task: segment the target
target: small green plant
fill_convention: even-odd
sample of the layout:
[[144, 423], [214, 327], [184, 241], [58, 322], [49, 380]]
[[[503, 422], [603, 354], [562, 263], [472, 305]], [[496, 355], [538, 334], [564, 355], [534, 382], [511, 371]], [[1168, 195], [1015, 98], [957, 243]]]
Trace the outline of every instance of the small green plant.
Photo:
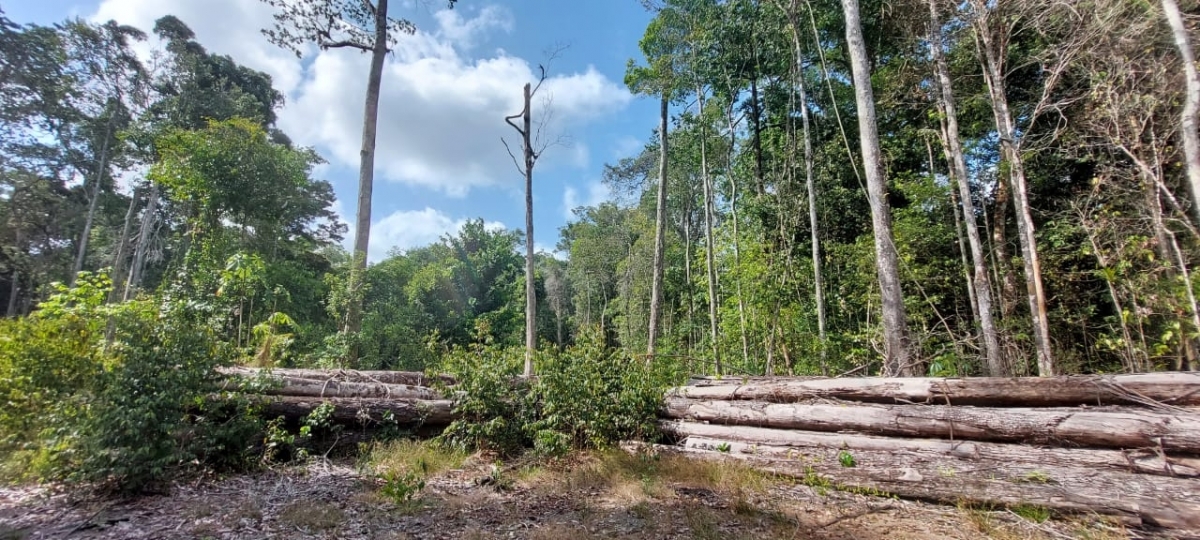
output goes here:
[[1011, 508], [1012, 512], [1021, 517], [1029, 521], [1036, 523], [1043, 523], [1051, 518], [1051, 513], [1049, 509], [1042, 506], [1026, 504], [1021, 504]]
[[387, 471], [379, 476], [383, 483], [380, 493], [395, 504], [400, 505], [410, 502], [426, 487], [426, 481], [421, 474], [411, 471]]
[[1051, 477], [1042, 471], [1034, 470], [1026, 473], [1020, 481], [1025, 483], [1048, 484], [1052, 482]]
[[716, 446], [716, 450], [721, 453], [729, 453], [731, 449], [730, 444], [726, 442], [722, 442]]
[[854, 457], [848, 450], [843, 450], [838, 453], [838, 460], [842, 467], [851, 468], [857, 465], [856, 459]]

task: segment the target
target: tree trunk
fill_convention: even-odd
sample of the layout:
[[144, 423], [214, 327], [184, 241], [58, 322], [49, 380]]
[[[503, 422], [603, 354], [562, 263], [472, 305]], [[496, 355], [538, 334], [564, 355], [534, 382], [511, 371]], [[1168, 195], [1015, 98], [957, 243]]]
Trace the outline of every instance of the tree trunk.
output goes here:
[[705, 100], [702, 87], [697, 87], [696, 92], [699, 110], [697, 118], [700, 123], [700, 137], [701, 171], [704, 202], [704, 219], [706, 250], [706, 268], [708, 292], [710, 335], [715, 374], [720, 375], [722, 371], [722, 367], [718, 339], [718, 328], [719, 324], [718, 313], [718, 290], [714, 258], [715, 242], [713, 231], [713, 223], [715, 219], [713, 208], [714, 204], [714, 196], [707, 164], [707, 154], [706, 133], [703, 120]]
[[[388, 0], [377, 0], [375, 8], [375, 32], [364, 109], [360, 156], [359, 187], [355, 231], [354, 256], [350, 273], [349, 286], [351, 292], [346, 321], [343, 333], [354, 336], [361, 330], [363, 302], [361, 291], [365, 277], [369, 245], [378, 114], [383, 67], [388, 50]], [[357, 347], [353, 347], [347, 360], [352, 363], [357, 360]]]
[[992, 229], [992, 240], [994, 257], [1001, 288], [999, 292], [1001, 315], [1006, 319], [1012, 317], [1015, 309], [1016, 285], [1016, 277], [1012, 267], [1007, 238], [1007, 217], [1010, 199], [1010, 191], [1008, 183], [997, 173], [995, 189]]
[[941, 103], [945, 111], [946, 139], [946, 152], [957, 187], [973, 265], [973, 287], [983, 345], [984, 356], [989, 375], [998, 377], [1011, 374], [1004, 361], [992, 312], [991, 289], [983, 247], [979, 232], [957, 120], [957, 110], [952, 83], [942, 48], [941, 22], [937, 8], [937, 0], [929, 0], [930, 16], [930, 45], [940, 86]]
[[139, 199], [138, 194], [139, 188], [135, 188], [131, 194], [129, 206], [125, 215], [121, 234], [118, 241], [117, 249], [112, 262], [112, 279], [113, 287], [108, 296], [108, 302], [113, 302], [118, 295], [118, 284], [125, 285], [126, 280], [124, 275], [125, 271], [125, 264], [126, 252], [133, 219]]
[[[1046, 298], [1041, 277], [1034, 225], [1028, 199], [1028, 189], [1014, 121], [1008, 105], [1003, 62], [1006, 51], [997, 49], [987, 27], [987, 16], [981, 13], [976, 18], [975, 23], [984, 65], [984, 78], [989, 90], [1000, 143], [1009, 166], [1013, 200], [1015, 207], [1021, 248], [1038, 365], [1038, 376], [1050, 376], [1055, 374], [1047, 317]], [[981, 12], [987, 7], [979, 7]]]
[[[330, 380], [317, 380], [294, 377], [289, 377], [273, 374], [265, 378], [273, 385], [257, 392], [266, 395], [305, 397], [391, 399], [411, 399], [430, 400], [439, 399], [439, 395], [429, 388], [399, 384], [390, 384], [371, 382], [350, 382]], [[225, 386], [226, 390], [236, 391], [239, 380], [235, 378], [228, 381]]]
[[1016, 444], [879, 437], [842, 433], [833, 434], [817, 432], [665, 421], [659, 424], [664, 433], [684, 441], [683, 445], [689, 447], [719, 446], [721, 442], [731, 444], [731, 453], [753, 448], [761, 455], [815, 455], [836, 460], [837, 454], [843, 450], [852, 454], [858, 464], [907, 466], [906, 460], [932, 461], [946, 459], [968, 461], [976, 467], [1017, 465], [1026, 466], [1081, 467], [1162, 476], [1195, 478], [1200, 476], [1200, 458], [1161, 455], [1154, 449], [1124, 450], [1105, 450], [1070, 448], [1047, 448]]
[[738, 460], [764, 472], [794, 479], [813, 486], [868, 492], [951, 505], [1013, 506], [1030, 505], [1062, 512], [1111, 515], [1162, 527], [1183, 528], [1200, 527], [1200, 507], [1190, 481], [1158, 478], [1146, 479], [1126, 473], [1098, 473], [1092, 469], [1011, 466], [979, 470], [966, 463], [953, 461], [915, 462], [905, 468], [886, 465], [845, 467], [837, 459], [821, 461], [782, 459], [737, 452], [723, 452], [701, 449], [627, 443], [622, 446], [628, 451], [672, 453], [688, 457], [711, 460]]
[[102, 142], [98, 164], [93, 176], [93, 187], [83, 228], [81, 234], [76, 257], [72, 267], [72, 271], [68, 278], [68, 286], [73, 286], [78, 273], [82, 271], [86, 257], [90, 236], [101, 191], [101, 186], [104, 174], [108, 167], [110, 144], [116, 116], [115, 111], [110, 111], [104, 138]]
[[720, 385], [695, 385], [676, 388], [672, 393], [685, 398], [709, 400], [758, 400], [770, 402], [798, 402], [814, 399], [833, 399], [868, 402], [905, 404], [912, 403], [960, 406], [1020, 406], [1024, 407], [1061, 406], [1137, 405], [1200, 406], [1200, 373], [1148, 373], [1124, 375], [1090, 375], [1065, 377], [961, 378], [851, 378], [751, 379], [741, 384], [735, 379]]
[[799, 96], [799, 111], [801, 116], [804, 158], [805, 175], [811, 238], [811, 249], [818, 328], [818, 335], [820, 343], [820, 355], [823, 374], [827, 350], [826, 315], [817, 205], [817, 197], [814, 174], [814, 163], [808, 105], [803, 71], [802, 50], [797, 17], [793, 8], [788, 13], [792, 28], [792, 34], [796, 60], [796, 85]]
[[655, 354], [661, 314], [663, 294], [663, 278], [665, 263], [665, 237], [667, 194], [668, 152], [668, 132], [669, 106], [667, 92], [663, 91], [660, 105], [660, 128], [659, 184], [657, 188], [654, 251], [651, 299], [647, 349], [648, 356], [652, 359]]
[[299, 421], [325, 403], [333, 404], [332, 421], [342, 424], [383, 423], [387, 420], [403, 425], [419, 424], [432, 425], [447, 425], [455, 419], [453, 412], [454, 402], [447, 400], [393, 400], [337, 398], [281, 397], [261, 397], [264, 416], [268, 418], [282, 416], [291, 421]]
[[248, 377], [263, 375], [319, 381], [352, 382], [392, 385], [430, 386], [435, 382], [452, 386], [456, 381], [452, 376], [444, 375], [430, 377], [421, 372], [356, 370], [335, 369], [330, 370], [284, 368], [272, 368], [268, 369], [244, 367], [218, 367], [218, 373], [229, 376], [236, 375]]
[[1059, 445], [1076, 445], [1103, 448], [1154, 448], [1191, 454], [1200, 454], [1200, 414], [1192, 412], [1164, 413], [1133, 409], [1096, 410], [1080, 409], [985, 408], [935, 405], [922, 406], [869, 404], [782, 404], [746, 401], [700, 401], [681, 398], [667, 398], [664, 411], [667, 418], [695, 420], [726, 424], [833, 432], [850, 430], [873, 435], [938, 438]]
[[1183, 110], [1181, 114], [1181, 137], [1183, 141], [1184, 157], [1188, 181], [1192, 196], [1192, 209], [1200, 224], [1200, 134], [1198, 134], [1197, 115], [1200, 110], [1200, 75], [1197, 71], [1194, 55], [1186, 27], [1176, 0], [1162, 0], [1162, 6], [1182, 61], [1186, 84], [1186, 91]]
[[12, 318], [16, 316], [17, 299], [20, 292], [20, 288], [19, 284], [20, 280], [20, 271], [14, 269], [10, 277], [11, 280], [9, 297], [6, 309], [6, 317]]
[[524, 108], [522, 112], [525, 185], [526, 256], [525, 281], [526, 294], [525, 327], [526, 347], [524, 369], [524, 375], [529, 378], [534, 373], [533, 356], [537, 346], [536, 325], [536, 297], [534, 261], [533, 198], [532, 190], [533, 172], [535, 157], [531, 142], [531, 110], [532, 86], [527, 83], [523, 90]]
[[739, 323], [739, 334], [742, 347], [743, 370], [748, 369], [750, 364], [749, 357], [749, 343], [747, 333], [746, 311], [742, 283], [742, 270], [740, 254], [740, 234], [739, 217], [737, 208], [738, 196], [738, 184], [736, 180], [736, 175], [733, 171], [735, 158], [734, 153], [736, 146], [736, 125], [733, 112], [733, 103], [731, 102], [727, 115], [730, 139], [726, 158], [728, 170], [727, 177], [730, 187], [730, 216], [732, 224], [734, 256], [734, 268], [735, 294], [737, 298]]
[[890, 375], [910, 376], [913, 371], [906, 326], [907, 322], [899, 275], [898, 256], [892, 235], [890, 208], [887, 199], [886, 180], [883, 175], [873, 93], [871, 86], [870, 68], [860, 22], [858, 0], [841, 0], [846, 22], [846, 37], [852, 68], [860, 131], [860, 140], [874, 234], [877, 271], [881, 294], [885, 365], [885, 372]]
[[122, 301], [128, 301], [131, 296], [131, 292], [136, 290], [140, 285], [146, 257], [155, 228], [157, 204], [160, 196], [158, 185], [152, 185], [146, 206], [143, 212], [142, 222], [139, 231], [139, 235], [125, 288], [122, 295]]

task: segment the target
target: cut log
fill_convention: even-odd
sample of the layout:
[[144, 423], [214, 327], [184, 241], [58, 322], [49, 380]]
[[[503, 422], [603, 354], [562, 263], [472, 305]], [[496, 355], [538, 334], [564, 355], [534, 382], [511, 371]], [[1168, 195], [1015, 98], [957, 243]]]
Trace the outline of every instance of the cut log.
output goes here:
[[1029, 505], [1067, 513], [1093, 513], [1138, 519], [1147, 524], [1176, 529], [1200, 529], [1200, 499], [1194, 481], [1079, 468], [1029, 467], [988, 467], [980, 469], [951, 460], [924, 464], [912, 462], [905, 466], [862, 466], [846, 467], [837, 461], [817, 460], [801, 461], [748, 454], [638, 443], [625, 443], [621, 446], [631, 452], [668, 453], [708, 460], [738, 460], [765, 472], [795, 479], [814, 487], [825, 487], [955, 505], [1002, 506], [1009, 507]]
[[330, 380], [336, 381], [384, 384], [395, 384], [421, 386], [431, 386], [435, 381], [450, 385], [455, 384], [454, 378], [448, 375], [442, 375], [432, 378], [421, 372], [391, 371], [379, 371], [336, 369], [329, 370], [285, 368], [275, 368], [267, 369], [237, 366], [217, 368], [219, 372], [226, 375], [236, 375], [253, 376], [262, 373], [270, 373], [277, 376], [325, 381]]
[[[426, 387], [397, 384], [350, 382], [331, 380], [318, 380], [299, 378], [272, 373], [265, 375], [272, 384], [259, 388], [255, 388], [252, 392], [267, 395], [306, 397], [400, 399], [412, 399], [431, 400], [440, 398], [438, 393]], [[232, 390], [228, 381], [225, 390]]]
[[766, 379], [710, 381], [693, 379], [692, 386], [676, 388], [673, 393], [681, 397], [710, 400], [756, 400], [786, 403], [798, 402], [815, 398], [826, 398], [867, 402], [997, 406], [1012, 406], [1143, 405], [1163, 407], [1200, 405], [1200, 373], [1147, 373], [1124, 375], [1001, 378], [924, 378]]
[[326, 399], [286, 396], [261, 398], [265, 415], [269, 418], [281, 416], [293, 421], [302, 419], [311, 413], [324, 403], [333, 404], [332, 420], [337, 423], [346, 424], [373, 423], [379, 424], [389, 420], [401, 425], [448, 425], [454, 418], [453, 411], [454, 402], [447, 400], [412, 400], [358, 399], [338, 398]]
[[1200, 454], [1200, 415], [1192, 412], [1167, 413], [1133, 409], [1049, 409], [964, 407], [937, 405], [924, 406], [869, 404], [782, 404], [747, 401], [699, 401], [680, 398], [667, 398], [662, 414], [668, 418], [706, 421], [710, 423], [832, 432], [851, 431], [874, 435], [962, 440], [992, 441], [1124, 449], [1157, 448], [1170, 452]]
[[783, 453], [834, 455], [843, 450], [851, 452], [856, 456], [878, 456], [878, 465], [885, 466], [894, 455], [911, 455], [916, 458], [933, 460], [949, 458], [984, 464], [1078, 467], [1115, 470], [1174, 477], [1200, 477], [1200, 458], [1173, 456], [1154, 450], [1112, 450], [1047, 448], [1013, 444], [927, 439], [906, 439], [739, 426], [731, 426], [667, 421], [659, 424], [664, 433], [687, 440], [685, 446], [707, 444], [715, 448], [721, 444], [779, 450]]

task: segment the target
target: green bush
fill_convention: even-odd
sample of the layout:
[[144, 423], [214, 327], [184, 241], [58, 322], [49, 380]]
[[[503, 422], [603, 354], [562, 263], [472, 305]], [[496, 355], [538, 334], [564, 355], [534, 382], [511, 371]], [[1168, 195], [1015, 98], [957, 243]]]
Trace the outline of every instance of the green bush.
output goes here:
[[140, 300], [118, 304], [105, 304], [110, 284], [106, 276], [81, 274], [74, 288], [59, 286], [31, 317], [0, 324], [0, 396], [9, 406], [0, 408], [0, 426], [6, 433], [0, 447], [9, 476], [40, 480], [57, 479], [83, 482], [126, 491], [148, 489], [173, 471], [192, 465], [241, 466], [254, 451], [249, 443], [262, 428], [248, 404], [229, 399], [214, 400], [216, 366], [230, 363], [238, 356], [235, 348], [219, 338], [222, 306], [193, 301], [168, 293], [160, 301]]
[[656, 415], [666, 388], [679, 381], [682, 372], [674, 363], [662, 361], [649, 364], [624, 357], [605, 345], [599, 331], [582, 332], [577, 344], [559, 353], [539, 353], [535, 356], [536, 378], [522, 381], [518, 376], [524, 360], [524, 349], [483, 345], [451, 351], [444, 359], [441, 369], [456, 376], [459, 382], [453, 389], [460, 394], [455, 411], [460, 417], [441, 435], [444, 441], [459, 448], [484, 449], [510, 454], [532, 447], [539, 454], [560, 455], [572, 448], [602, 448], [624, 439], [653, 438], [656, 434]]

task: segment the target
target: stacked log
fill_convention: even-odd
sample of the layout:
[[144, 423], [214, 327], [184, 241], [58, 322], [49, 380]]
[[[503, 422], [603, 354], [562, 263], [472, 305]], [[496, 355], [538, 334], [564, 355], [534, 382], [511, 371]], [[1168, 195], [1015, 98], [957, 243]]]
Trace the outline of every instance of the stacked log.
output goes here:
[[[436, 381], [419, 372], [291, 369], [282, 368], [264, 369], [241, 367], [227, 367], [218, 369], [225, 379], [222, 390], [250, 394], [269, 418], [282, 417], [291, 422], [298, 422], [322, 406], [332, 406], [331, 422], [340, 424], [370, 426], [390, 423], [403, 426], [445, 426], [453, 420], [453, 401], [445, 398], [442, 392], [430, 386]], [[454, 384], [453, 377], [439, 376], [436, 380], [443, 387]]]
[[951, 378], [760, 379], [726, 382], [693, 379], [689, 385], [671, 390], [663, 405], [661, 427], [676, 445], [644, 445], [640, 448], [707, 459], [735, 459], [765, 471], [813, 484], [943, 503], [1008, 507], [1026, 504], [1060, 512], [1102, 514], [1151, 526], [1200, 530], [1200, 373], [1156, 373], [1134, 375], [1039, 378]]

